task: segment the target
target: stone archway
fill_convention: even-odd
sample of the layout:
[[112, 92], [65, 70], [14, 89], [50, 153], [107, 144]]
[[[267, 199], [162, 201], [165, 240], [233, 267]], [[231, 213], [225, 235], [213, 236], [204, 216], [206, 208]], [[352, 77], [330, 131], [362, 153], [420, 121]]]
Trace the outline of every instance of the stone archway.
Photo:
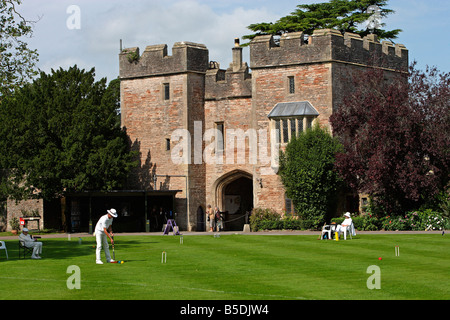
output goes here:
[[245, 213], [253, 208], [254, 199], [253, 190], [253, 175], [247, 172], [240, 170], [234, 170], [222, 176], [215, 184], [215, 202], [216, 204], [222, 212], [226, 212], [225, 217], [225, 230], [242, 230], [243, 226], [246, 221]]

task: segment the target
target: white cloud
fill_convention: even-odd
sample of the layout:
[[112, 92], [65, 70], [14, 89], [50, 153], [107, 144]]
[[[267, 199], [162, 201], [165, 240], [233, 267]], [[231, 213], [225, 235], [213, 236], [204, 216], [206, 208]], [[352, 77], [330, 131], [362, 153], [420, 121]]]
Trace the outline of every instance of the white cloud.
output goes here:
[[77, 65], [79, 69], [84, 69], [87, 71], [92, 70], [90, 69], [94, 66], [88, 64], [87, 62], [82, 59], [77, 57], [68, 57], [64, 58], [59, 58], [53, 59], [46, 61], [40, 66], [40, 70], [45, 72], [46, 73], [50, 73], [51, 69], [58, 70], [59, 68], [66, 69], [67, 69], [75, 65]]
[[226, 68], [231, 60], [231, 49], [234, 44], [234, 38], [249, 33], [247, 26], [256, 21], [268, 21], [276, 19], [273, 13], [269, 13], [267, 9], [245, 9], [239, 6], [229, 13], [215, 13], [210, 6], [191, 0], [184, 0], [171, 3], [160, 3], [156, 2], [150, 6], [139, 3], [124, 10], [123, 6], [109, 8], [104, 12], [96, 14], [96, 19], [91, 21], [87, 24], [83, 24], [86, 36], [84, 40], [87, 52], [93, 58], [98, 56], [96, 67], [100, 73], [108, 72], [108, 79], [115, 77], [114, 72], [118, 73], [118, 62], [119, 40], [123, 39], [123, 47], [140, 47], [141, 53], [147, 45], [160, 44], [167, 44], [170, 52], [174, 42], [187, 41], [205, 44], [210, 52], [210, 59], [221, 62], [222, 68]]

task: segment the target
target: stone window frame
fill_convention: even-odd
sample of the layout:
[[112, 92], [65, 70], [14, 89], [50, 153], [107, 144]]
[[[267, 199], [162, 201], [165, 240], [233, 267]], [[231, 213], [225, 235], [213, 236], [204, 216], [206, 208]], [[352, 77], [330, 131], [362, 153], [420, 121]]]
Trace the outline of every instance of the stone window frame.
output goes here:
[[[277, 135], [277, 139], [276, 143], [280, 143], [281, 145], [285, 145], [291, 141], [293, 133], [298, 137], [300, 132], [304, 132], [308, 129], [312, 127], [318, 116], [293, 116], [291, 117], [278, 117], [270, 119], [271, 129], [279, 130], [279, 134]], [[292, 124], [295, 124], [295, 128], [293, 128]], [[287, 132], [287, 137], [285, 136]]]
[[221, 140], [219, 139], [220, 137], [216, 137], [215, 140], [215, 153], [223, 153], [225, 150], [225, 125], [223, 121], [218, 121], [214, 123], [214, 129], [215, 129], [217, 133], [218, 130], [221, 134]]
[[295, 76], [293, 75], [289, 75], [287, 78], [287, 86], [286, 84], [287, 89], [287, 93], [290, 95], [292, 95], [296, 93], [296, 85]]
[[170, 137], [166, 137], [165, 139], [164, 150], [167, 151], [171, 151], [171, 139]]
[[170, 87], [171, 87], [169, 82], [165, 82], [163, 83], [162, 84], [162, 100], [166, 102], [171, 100], [171, 96]]

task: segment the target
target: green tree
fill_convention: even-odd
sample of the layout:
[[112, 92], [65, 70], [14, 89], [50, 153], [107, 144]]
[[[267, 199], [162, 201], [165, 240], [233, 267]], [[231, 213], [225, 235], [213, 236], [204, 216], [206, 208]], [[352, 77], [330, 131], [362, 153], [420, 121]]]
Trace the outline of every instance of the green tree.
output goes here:
[[14, 87], [23, 85], [32, 77], [37, 75], [36, 64], [38, 57], [37, 50], [30, 49], [24, 39], [32, 36], [32, 26], [34, 22], [26, 20], [16, 9], [21, 4], [22, 0], [0, 0], [0, 97], [14, 89]]
[[87, 190], [109, 190], [121, 187], [129, 171], [136, 164], [132, 161], [134, 153], [130, 152], [127, 134], [121, 127], [118, 109], [119, 103], [119, 79], [113, 80], [107, 87], [105, 77], [96, 83], [94, 69], [88, 72], [81, 70], [75, 66], [66, 71], [61, 69], [48, 74], [41, 72], [38, 79], [4, 98], [0, 107], [0, 167], [7, 168], [7, 178], [2, 179], [1, 190], [11, 198], [21, 199], [30, 197], [43, 198], [52, 198], [61, 196], [65, 193]]
[[302, 31], [310, 36], [315, 29], [336, 29], [343, 33], [348, 32], [357, 33], [363, 37], [370, 33], [374, 33], [381, 39], [395, 39], [402, 30], [398, 29], [388, 31], [381, 29], [385, 24], [380, 23], [378, 26], [366, 26], [362, 25], [372, 16], [373, 12], [368, 11], [369, 6], [378, 6], [380, 10], [378, 14], [381, 18], [395, 12], [393, 10], [385, 8], [387, 4], [388, 0], [330, 0], [329, 2], [310, 4], [304, 4], [298, 5], [296, 10], [289, 15], [281, 18], [274, 23], [270, 22], [265, 22], [252, 24], [247, 27], [255, 33], [242, 37], [251, 41], [255, 36], [268, 34], [275, 35], [281, 35], [288, 32], [293, 32]]
[[295, 208], [300, 216], [304, 219], [315, 220], [318, 225], [322, 224], [327, 214], [332, 213], [333, 207], [335, 205], [336, 195], [341, 184], [341, 180], [334, 169], [335, 157], [336, 153], [342, 151], [342, 146], [327, 130], [317, 125], [301, 134], [296, 138], [293, 138], [286, 147], [285, 152], [281, 152], [280, 157], [280, 169], [279, 173], [286, 190], [287, 196], [293, 200]]

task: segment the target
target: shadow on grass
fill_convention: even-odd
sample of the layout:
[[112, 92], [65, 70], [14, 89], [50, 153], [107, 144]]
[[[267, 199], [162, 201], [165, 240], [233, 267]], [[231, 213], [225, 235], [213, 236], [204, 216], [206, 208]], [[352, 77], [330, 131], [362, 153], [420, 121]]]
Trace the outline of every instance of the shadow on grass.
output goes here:
[[[82, 239], [81, 244], [76, 238], [69, 241], [66, 239], [38, 239], [38, 241], [43, 243], [42, 250], [42, 259], [54, 259], [61, 260], [86, 256], [95, 256], [96, 246], [96, 242], [94, 237]], [[9, 260], [24, 260], [22, 251], [21, 250], [19, 259], [19, 240], [7, 240], [5, 242], [7, 249]], [[154, 241], [148, 242], [144, 242], [132, 240], [120, 240], [115, 244], [116, 255], [118, 250], [124, 250], [145, 244], [154, 244], [160, 242]], [[31, 255], [27, 254], [25, 259], [31, 259]], [[0, 261], [4, 259], [0, 250]], [[112, 248], [110, 244], [110, 251], [112, 256]], [[129, 260], [132, 261], [142, 261], [140, 260]], [[6, 255], [5, 253], [4, 258], [6, 261]]]

